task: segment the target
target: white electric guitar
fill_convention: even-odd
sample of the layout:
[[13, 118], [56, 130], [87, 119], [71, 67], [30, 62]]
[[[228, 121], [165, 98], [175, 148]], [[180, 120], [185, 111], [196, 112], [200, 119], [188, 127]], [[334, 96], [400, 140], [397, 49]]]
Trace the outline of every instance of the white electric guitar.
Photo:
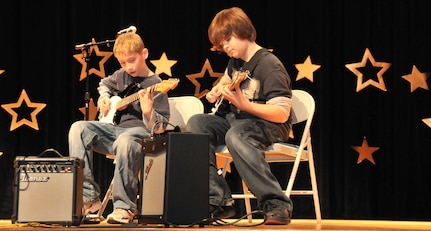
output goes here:
[[[105, 115], [101, 115], [98, 121], [114, 124], [117, 112], [122, 111], [128, 107], [131, 104], [138, 100], [139, 100], [139, 95], [138, 91], [128, 95], [122, 98], [121, 96], [112, 96], [110, 99], [110, 108], [109, 112]], [[176, 88], [179, 82], [179, 79], [168, 79], [156, 84], [149, 87], [147, 89], [153, 88], [154, 92], [158, 92], [160, 94], [155, 95], [154, 98], [161, 94], [166, 94], [170, 90]], [[126, 92], [130, 91], [129, 87], [133, 85], [131, 85], [122, 92]]]

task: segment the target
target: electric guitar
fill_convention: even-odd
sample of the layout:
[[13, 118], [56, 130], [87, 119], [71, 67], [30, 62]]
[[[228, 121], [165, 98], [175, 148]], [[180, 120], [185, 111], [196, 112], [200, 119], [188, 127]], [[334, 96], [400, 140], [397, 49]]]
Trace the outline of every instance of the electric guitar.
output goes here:
[[[220, 96], [215, 103], [214, 106], [211, 111], [213, 112], [211, 114], [225, 115], [226, 113], [226, 109], [229, 105], [229, 104], [226, 100], [225, 101], [223, 96]], [[239, 87], [240, 83], [248, 77], [249, 77], [250, 72], [249, 71], [245, 71], [240, 73], [239, 73], [235, 79], [229, 84], [229, 90], [234, 90], [238, 85]]]
[[[138, 100], [139, 100], [139, 92], [140, 88], [135, 85], [129, 85], [129, 87], [124, 90], [119, 96], [112, 96], [110, 99], [110, 108], [109, 112], [105, 115], [101, 115], [99, 121], [108, 123], [115, 124], [116, 120], [117, 114], [125, 109], [131, 104]], [[149, 87], [146, 89], [154, 88], [153, 91], [158, 92], [160, 93], [153, 97], [155, 98], [161, 94], [166, 94], [170, 90], [176, 88], [179, 82], [179, 79], [168, 79], [156, 84]], [[129, 94], [133, 91], [134, 93]]]

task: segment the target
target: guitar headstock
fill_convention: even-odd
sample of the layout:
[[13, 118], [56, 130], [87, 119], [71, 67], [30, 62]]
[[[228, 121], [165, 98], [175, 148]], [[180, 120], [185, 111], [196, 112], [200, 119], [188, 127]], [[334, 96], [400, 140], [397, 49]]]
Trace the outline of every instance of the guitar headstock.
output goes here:
[[160, 92], [164, 94], [165, 94], [170, 90], [172, 90], [177, 87], [179, 83], [179, 79], [177, 78], [171, 78], [167, 80], [164, 80], [156, 85], [155, 90], [156, 91]]
[[248, 71], [249, 70], [242, 72], [238, 75], [237, 76], [233, 81], [231, 84], [229, 89], [232, 90], [236, 88], [241, 82], [249, 76], [250, 72]]

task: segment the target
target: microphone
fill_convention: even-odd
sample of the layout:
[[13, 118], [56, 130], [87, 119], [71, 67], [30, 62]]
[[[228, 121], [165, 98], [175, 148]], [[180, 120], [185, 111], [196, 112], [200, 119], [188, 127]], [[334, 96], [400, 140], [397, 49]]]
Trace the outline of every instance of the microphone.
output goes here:
[[92, 45], [91, 41], [90, 43], [82, 44], [75, 45], [75, 49], [78, 50], [79, 50], [83, 49]]
[[135, 26], [131, 26], [125, 29], [123, 29], [117, 32], [117, 36], [118, 35], [126, 33], [130, 33], [128, 32], [132, 33], [136, 33], [137, 29]]
[[113, 42], [114, 44], [115, 40], [107, 40], [99, 42], [95, 43], [91, 42], [88, 43], [75, 45], [75, 49], [78, 50], [80, 50], [91, 46], [98, 45], [107, 45], [109, 47]]

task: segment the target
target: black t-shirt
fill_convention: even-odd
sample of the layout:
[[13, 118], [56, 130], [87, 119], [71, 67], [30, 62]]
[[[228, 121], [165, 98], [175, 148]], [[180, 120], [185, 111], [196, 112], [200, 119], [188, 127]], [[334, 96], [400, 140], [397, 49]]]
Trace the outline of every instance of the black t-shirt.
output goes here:
[[227, 68], [228, 74], [231, 78], [235, 79], [237, 75], [244, 71], [250, 71], [250, 77], [242, 81], [240, 85], [240, 88], [245, 97], [250, 101], [264, 104], [276, 97], [283, 97], [292, 98], [292, 93], [291, 80], [284, 66], [278, 58], [273, 54], [265, 49], [262, 49], [255, 53], [255, 54], [249, 62], [244, 62], [243, 60], [231, 58]]

